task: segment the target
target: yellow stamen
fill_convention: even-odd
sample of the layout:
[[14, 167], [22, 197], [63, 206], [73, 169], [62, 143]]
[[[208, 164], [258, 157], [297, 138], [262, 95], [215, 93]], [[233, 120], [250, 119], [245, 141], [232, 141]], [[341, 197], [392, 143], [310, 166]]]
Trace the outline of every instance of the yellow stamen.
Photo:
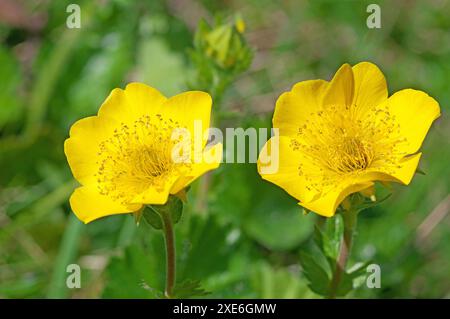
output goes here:
[[298, 173], [309, 181], [310, 190], [314, 189], [320, 191], [337, 187], [343, 176], [355, 175], [372, 168], [381, 168], [387, 173], [391, 173], [398, 161], [407, 154], [400, 151], [399, 145], [407, 141], [400, 137], [400, 128], [395, 119], [389, 112], [387, 107], [375, 107], [369, 110], [361, 110], [357, 105], [349, 106], [334, 105], [325, 107], [315, 113], [311, 113], [309, 119], [299, 128], [297, 136], [292, 139], [291, 146], [294, 150], [298, 150], [311, 159], [314, 163], [318, 163], [317, 167], [306, 167], [300, 162], [298, 169]]
[[133, 196], [139, 194], [152, 187], [159, 192], [163, 191], [168, 176], [182, 168], [188, 168], [189, 164], [185, 163], [173, 163], [171, 151], [178, 140], [172, 139], [172, 133], [174, 129], [179, 128], [179, 124], [171, 119], [165, 119], [158, 113], [154, 118], [147, 115], [138, 119], [130, 126], [122, 123], [120, 127], [114, 130], [113, 136], [100, 143], [98, 169], [96, 176], [100, 194], [107, 195], [113, 199], [125, 203], [131, 201]]

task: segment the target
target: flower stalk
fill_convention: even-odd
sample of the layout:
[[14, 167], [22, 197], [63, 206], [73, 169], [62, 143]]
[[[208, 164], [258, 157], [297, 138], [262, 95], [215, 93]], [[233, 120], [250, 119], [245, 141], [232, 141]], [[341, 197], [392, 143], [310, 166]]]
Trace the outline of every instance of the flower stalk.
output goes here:
[[166, 277], [165, 294], [166, 298], [173, 298], [173, 292], [175, 284], [176, 278], [176, 256], [175, 241], [175, 237], [171, 212], [168, 210], [163, 209], [159, 211], [162, 223], [162, 229], [164, 236], [166, 252]]
[[349, 209], [344, 211], [342, 214], [344, 222], [344, 227], [343, 236], [340, 248], [339, 254], [336, 261], [336, 266], [330, 283], [329, 298], [333, 299], [337, 296], [339, 288], [342, 278], [345, 273], [345, 269], [350, 252], [354, 235], [354, 231], [356, 227], [358, 210], [351, 207]]

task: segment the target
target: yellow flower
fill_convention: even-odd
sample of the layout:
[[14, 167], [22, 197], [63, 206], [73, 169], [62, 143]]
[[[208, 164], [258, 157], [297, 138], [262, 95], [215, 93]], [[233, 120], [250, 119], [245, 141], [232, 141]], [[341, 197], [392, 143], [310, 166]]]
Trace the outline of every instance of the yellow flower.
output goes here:
[[[296, 83], [291, 91], [283, 93], [277, 101], [273, 118], [273, 127], [280, 130], [262, 149], [258, 162], [258, 170], [263, 178], [281, 187], [298, 200], [300, 205], [323, 216], [333, 216], [337, 207], [350, 194], [365, 190], [370, 190], [375, 181], [409, 184], [416, 170], [421, 155], [418, 151], [433, 121], [441, 115], [438, 103], [424, 92], [411, 89], [401, 90], [388, 98], [387, 84], [383, 75], [376, 65], [364, 61], [352, 67], [346, 63], [341, 67], [330, 82], [318, 79]], [[265, 173], [264, 168], [273, 154], [271, 161], [276, 160], [275, 146], [279, 156], [278, 169], [276, 173]]]
[[[166, 204], [169, 194], [177, 194], [198, 177], [208, 171], [218, 167], [222, 154], [222, 145], [218, 144], [206, 149], [207, 135], [202, 132], [194, 134], [194, 122], [200, 123], [203, 129], [209, 128], [212, 99], [209, 94], [197, 91], [191, 91], [167, 98], [155, 89], [141, 83], [130, 83], [125, 90], [115, 88], [102, 105], [97, 115], [79, 120], [70, 128], [70, 137], [65, 141], [64, 150], [73, 174], [82, 186], [76, 189], [70, 199], [72, 209], [79, 219], [86, 223], [98, 218], [109, 215], [136, 212], [146, 204]], [[177, 145], [188, 146], [189, 152], [182, 153], [189, 159], [178, 160], [174, 150]], [[178, 130], [190, 134], [189, 139], [182, 136], [173, 135]], [[200, 145], [199, 151], [194, 152], [194, 145]]]

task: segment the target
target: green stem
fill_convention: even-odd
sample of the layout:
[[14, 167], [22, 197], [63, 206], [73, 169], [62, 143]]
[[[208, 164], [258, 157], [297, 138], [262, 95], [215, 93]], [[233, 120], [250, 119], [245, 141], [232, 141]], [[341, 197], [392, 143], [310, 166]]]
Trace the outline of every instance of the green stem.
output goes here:
[[339, 254], [336, 263], [336, 267], [333, 273], [333, 276], [330, 285], [330, 289], [329, 298], [334, 299], [337, 295], [340, 283], [341, 283], [343, 273], [345, 273], [345, 269], [350, 252], [355, 228], [356, 228], [357, 216], [358, 211], [352, 210], [347, 210], [342, 214], [344, 222], [344, 231], [341, 245]]
[[165, 242], [166, 252], [166, 281], [165, 294], [166, 298], [172, 298], [175, 284], [176, 276], [176, 263], [175, 238], [171, 212], [167, 210], [161, 210], [160, 213], [163, 225], [163, 230]]

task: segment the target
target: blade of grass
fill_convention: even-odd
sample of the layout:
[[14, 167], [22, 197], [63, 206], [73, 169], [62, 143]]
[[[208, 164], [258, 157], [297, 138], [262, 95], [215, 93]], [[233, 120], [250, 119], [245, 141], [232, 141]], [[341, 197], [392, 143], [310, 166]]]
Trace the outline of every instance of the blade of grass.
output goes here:
[[75, 215], [71, 214], [68, 221], [66, 230], [65, 230], [59, 250], [48, 289], [47, 298], [64, 298], [68, 296], [69, 291], [66, 285], [66, 279], [68, 275], [66, 269], [68, 265], [75, 262], [75, 258], [77, 254], [83, 228], [83, 223], [79, 221]]
[[45, 216], [54, 212], [56, 207], [60, 206], [64, 202], [65, 202], [76, 185], [76, 181], [69, 181], [46, 195], [29, 207], [21, 212], [17, 212], [18, 216], [11, 220], [7, 227], [0, 229], [0, 245], [1, 245], [18, 231], [24, 229], [28, 226], [42, 221]]

